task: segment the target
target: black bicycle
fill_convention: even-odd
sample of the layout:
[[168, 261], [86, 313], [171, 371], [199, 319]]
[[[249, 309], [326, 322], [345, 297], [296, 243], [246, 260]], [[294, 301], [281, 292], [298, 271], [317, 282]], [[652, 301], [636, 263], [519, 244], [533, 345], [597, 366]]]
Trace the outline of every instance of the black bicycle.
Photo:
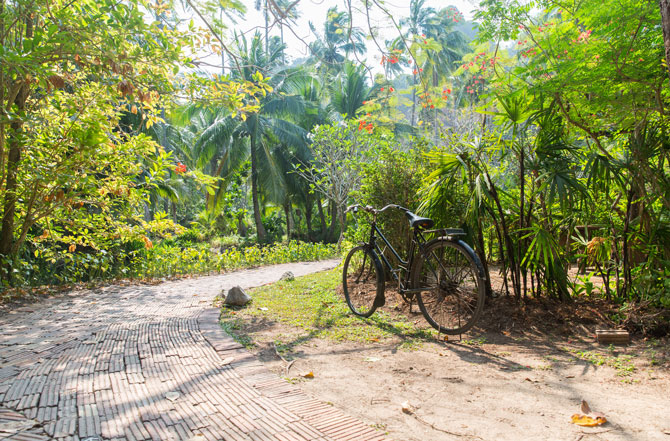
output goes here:
[[[434, 225], [434, 220], [416, 215], [406, 208], [392, 204], [379, 209], [356, 204], [347, 208], [347, 212], [358, 213], [360, 209], [372, 215], [369, 240], [353, 248], [345, 258], [343, 270], [343, 291], [347, 304], [353, 313], [362, 317], [370, 317], [378, 307], [385, 304], [386, 280], [397, 282], [397, 290], [404, 300], [410, 303], [415, 299], [429, 324], [442, 333], [451, 335], [464, 333], [473, 326], [481, 314], [485, 298], [485, 272], [479, 259], [470, 246], [461, 239], [466, 233], [461, 229], [431, 229]], [[409, 221], [411, 229], [408, 257], [403, 259], [377, 226], [377, 215], [389, 209], [398, 209], [404, 212]], [[397, 267], [392, 265], [379, 247], [378, 237], [397, 259]], [[430, 240], [426, 236], [436, 236]]]

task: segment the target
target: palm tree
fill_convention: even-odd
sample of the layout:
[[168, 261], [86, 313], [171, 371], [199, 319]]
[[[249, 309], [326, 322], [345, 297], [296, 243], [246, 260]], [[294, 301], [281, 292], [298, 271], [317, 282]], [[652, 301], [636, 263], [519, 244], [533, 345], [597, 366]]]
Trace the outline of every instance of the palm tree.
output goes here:
[[436, 12], [434, 8], [430, 7], [424, 7], [426, 0], [410, 0], [410, 13], [408, 17], [405, 17], [400, 20], [400, 25], [407, 29], [406, 35], [411, 36], [422, 34], [427, 34], [428, 30], [434, 22]]
[[[266, 233], [262, 223], [261, 215], [259, 169], [274, 170], [272, 149], [280, 143], [292, 146], [301, 146], [306, 144], [306, 131], [291, 121], [293, 116], [304, 114], [305, 108], [304, 99], [298, 95], [285, 93], [293, 75], [299, 75], [295, 71], [279, 70], [284, 48], [277, 37], [273, 37], [266, 51], [261, 33], [257, 33], [249, 43], [242, 35], [236, 38], [238, 56], [240, 61], [240, 69], [232, 73], [233, 79], [253, 82], [255, 74], [259, 72], [265, 77], [270, 77], [271, 92], [259, 99], [259, 110], [243, 120], [225, 112], [211, 114], [211, 124], [201, 131], [196, 141], [195, 145], [201, 155], [201, 161], [209, 161], [217, 157], [218, 164], [215, 171], [223, 173], [238, 166], [244, 159], [249, 158], [251, 167], [251, 188], [254, 219], [259, 241], [266, 241]], [[220, 186], [219, 195], [224, 190]]]
[[347, 118], [354, 118], [359, 108], [362, 107], [364, 102], [370, 98], [372, 88], [367, 85], [366, 77], [364, 67], [355, 65], [350, 62], [346, 62], [342, 71], [335, 79], [329, 88], [331, 97], [331, 104], [332, 108]]
[[[329, 101], [331, 92], [328, 86], [309, 70], [305, 69], [305, 72], [301, 75], [292, 76], [287, 82], [287, 89], [289, 93], [302, 96], [307, 106], [307, 110], [294, 121], [306, 131], [311, 131], [316, 125], [328, 124], [342, 119], [341, 114]], [[320, 193], [314, 192], [305, 185], [304, 179], [300, 179], [301, 189], [293, 195], [293, 200], [303, 204], [305, 211], [305, 220], [310, 240], [314, 238], [312, 226], [313, 208], [316, 203], [319, 218], [321, 238], [328, 239], [326, 220]], [[314, 160], [310, 149], [306, 148], [292, 151], [292, 163], [309, 164]], [[331, 228], [335, 225], [334, 219], [332, 219]], [[346, 101], [346, 97], [342, 102]]]
[[[400, 25], [406, 29], [405, 36], [406, 39], [413, 39], [416, 35], [426, 34], [428, 30], [435, 21], [436, 13], [435, 9], [431, 7], [424, 7], [425, 0], [410, 0], [410, 15], [400, 20]], [[410, 122], [414, 127], [416, 119], [416, 100], [417, 72], [415, 69], [412, 79], [412, 105]]]
[[365, 40], [363, 31], [356, 27], [351, 26], [351, 21], [348, 13], [344, 12], [338, 12], [337, 7], [333, 7], [328, 10], [324, 28], [323, 35], [319, 35], [312, 22], [309, 23], [310, 29], [318, 39], [309, 46], [315, 63], [319, 70], [331, 73], [338, 70], [337, 66], [341, 65], [351, 54], [361, 55], [366, 52]]
[[[282, 44], [284, 44], [284, 24], [295, 24], [297, 20], [300, 16], [300, 12], [292, 0], [276, 0], [275, 4], [279, 10], [275, 12], [281, 17], [279, 21], [280, 31], [280, 39]], [[286, 61], [283, 56], [282, 61], [285, 65]]]
[[[437, 87], [441, 81], [448, 79], [452, 74], [455, 69], [456, 64], [468, 50], [468, 43], [464, 34], [455, 28], [455, 24], [451, 17], [449, 7], [439, 11], [425, 24], [425, 32], [426, 38], [431, 38], [439, 43], [440, 49], [436, 51], [428, 51], [426, 63], [422, 67], [426, 76], [430, 79], [432, 87]], [[426, 112], [432, 110], [430, 117], [433, 119], [434, 136], [437, 140], [438, 120], [438, 108], [430, 109], [426, 108]]]

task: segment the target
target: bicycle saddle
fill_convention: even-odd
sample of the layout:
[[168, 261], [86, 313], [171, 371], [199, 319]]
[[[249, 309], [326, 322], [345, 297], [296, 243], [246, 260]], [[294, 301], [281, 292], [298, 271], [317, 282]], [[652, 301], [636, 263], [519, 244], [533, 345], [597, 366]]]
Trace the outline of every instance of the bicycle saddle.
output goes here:
[[433, 227], [434, 223], [432, 219], [427, 218], [418, 216], [410, 211], [404, 211], [409, 220], [411, 228], [421, 227], [419, 228], [425, 229]]

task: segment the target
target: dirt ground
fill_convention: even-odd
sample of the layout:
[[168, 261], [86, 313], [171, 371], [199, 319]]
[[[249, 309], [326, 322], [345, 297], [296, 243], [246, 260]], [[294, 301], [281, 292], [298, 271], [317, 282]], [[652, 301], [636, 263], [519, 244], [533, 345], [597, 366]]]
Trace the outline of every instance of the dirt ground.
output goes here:
[[[599, 308], [590, 308], [586, 305], [559, 306], [537, 302], [520, 309], [502, 297], [488, 306], [479, 326], [460, 339], [452, 337], [446, 342], [438, 340], [409, 345], [398, 338], [378, 343], [344, 343], [315, 339], [308, 339], [289, 326], [267, 321], [251, 322], [243, 331], [250, 332], [257, 345], [254, 351], [271, 370], [299, 385], [309, 395], [332, 404], [384, 431], [394, 440], [649, 440], [670, 441], [670, 350], [667, 339], [634, 338], [631, 344], [624, 346], [603, 346], [594, 342], [594, 330], [608, 323]], [[579, 413], [581, 400], [587, 401], [592, 410], [603, 413], [608, 421], [599, 427], [581, 427], [571, 423], [571, 415]], [[277, 353], [276, 340], [297, 342], [290, 352]], [[409, 315], [417, 323], [424, 321], [419, 312]], [[301, 378], [306, 372], [313, 372], [314, 379]], [[386, 310], [392, 311], [394, 302], [387, 300]], [[406, 308], [401, 311], [395, 313], [409, 314]]]

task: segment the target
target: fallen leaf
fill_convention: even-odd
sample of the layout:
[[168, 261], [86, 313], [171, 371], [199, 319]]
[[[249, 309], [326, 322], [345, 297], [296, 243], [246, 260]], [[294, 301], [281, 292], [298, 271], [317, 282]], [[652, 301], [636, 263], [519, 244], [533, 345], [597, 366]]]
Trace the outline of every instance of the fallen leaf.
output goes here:
[[312, 371], [308, 371], [310, 372], [304, 372], [299, 374], [301, 377], [306, 378], [314, 378], [314, 375]]
[[572, 419], [572, 423], [581, 426], [588, 427], [592, 427], [601, 425], [608, 421], [603, 417], [596, 417], [594, 418], [590, 416], [577, 414], [573, 414], [571, 418]]
[[585, 400], [582, 400], [580, 406], [581, 414], [573, 414], [571, 418], [573, 424], [586, 427], [591, 427], [598, 426], [603, 424], [608, 421], [603, 414], [599, 412], [593, 412], [588, 404]]
[[412, 407], [406, 400], [405, 402], [401, 403], [401, 408], [403, 413], [408, 414], [410, 415], [414, 413], [414, 409]]
[[171, 391], [173, 392], [168, 392], [165, 394], [165, 398], [172, 402], [176, 401], [180, 394], [179, 392]]
[[258, 309], [262, 311], [267, 311], [270, 310], [266, 307], [259, 307]]
[[375, 357], [367, 357], [363, 360], [366, 362], [377, 362], [381, 360], [381, 358]]

